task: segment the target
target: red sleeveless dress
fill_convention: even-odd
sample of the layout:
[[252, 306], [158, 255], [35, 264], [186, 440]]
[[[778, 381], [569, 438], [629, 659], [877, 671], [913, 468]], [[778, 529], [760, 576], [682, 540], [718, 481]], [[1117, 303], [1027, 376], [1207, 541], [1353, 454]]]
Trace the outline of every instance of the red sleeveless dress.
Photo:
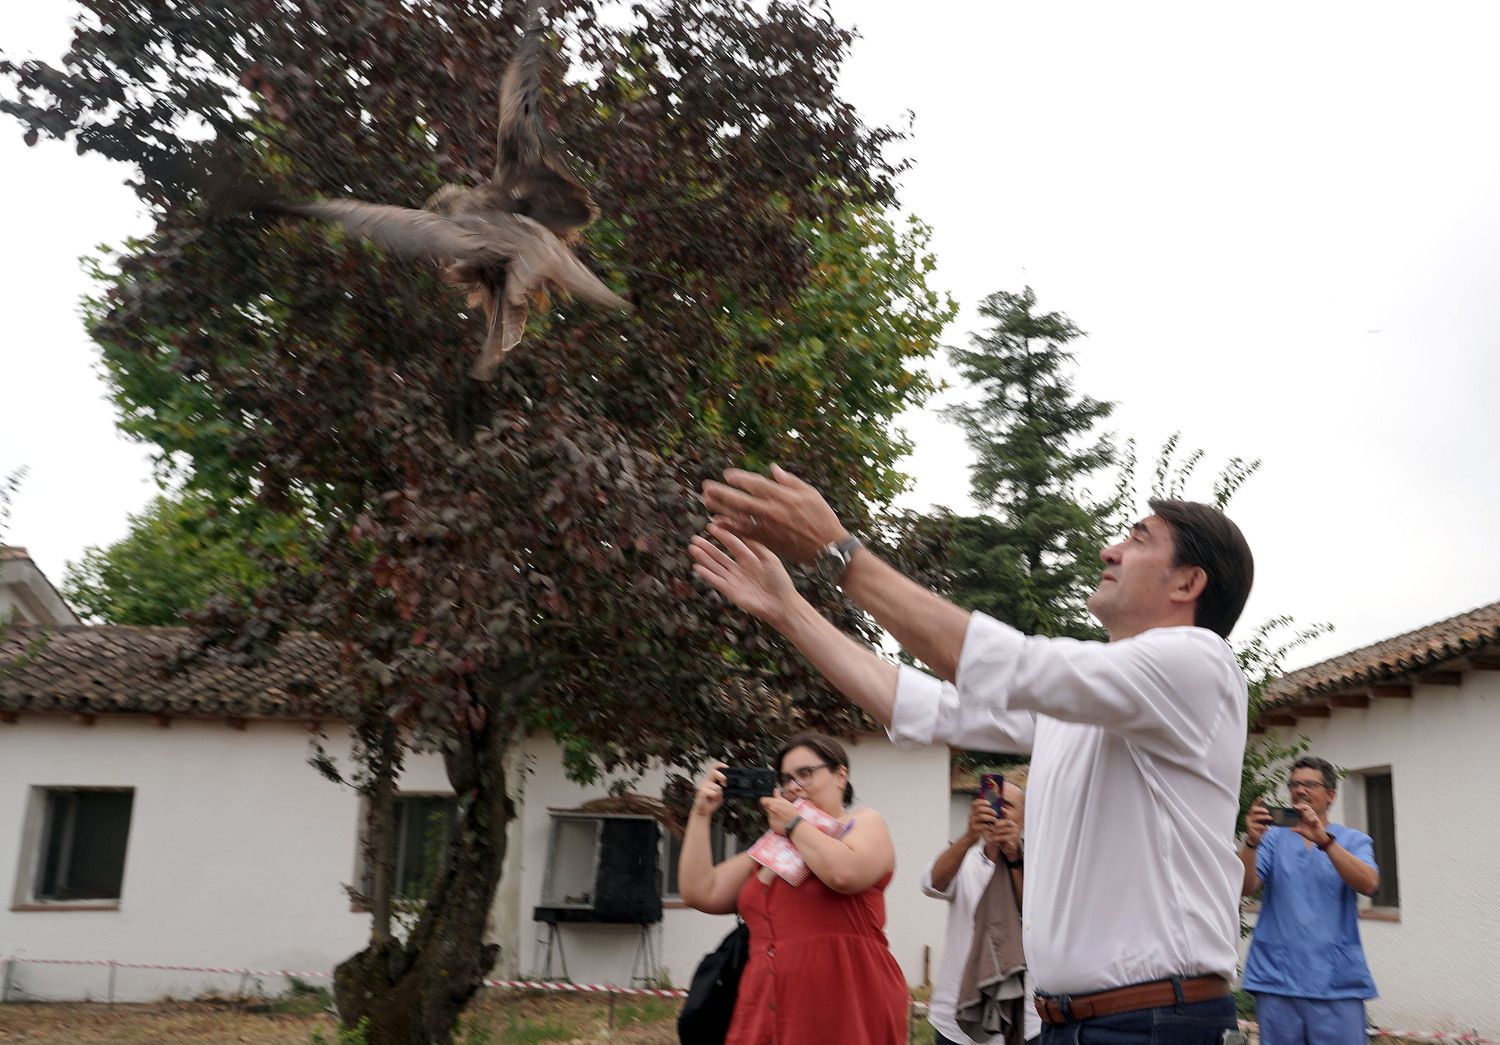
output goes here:
[[760, 882], [758, 865], [738, 895], [738, 912], [750, 929], [750, 954], [742, 976], [727, 1045], [903, 1045], [908, 1039], [909, 992], [902, 973], [891, 952], [884, 932], [885, 914], [883, 894], [891, 876], [887, 875], [869, 889], [852, 896], [832, 891], [813, 874], [797, 888], [776, 877], [768, 884]]

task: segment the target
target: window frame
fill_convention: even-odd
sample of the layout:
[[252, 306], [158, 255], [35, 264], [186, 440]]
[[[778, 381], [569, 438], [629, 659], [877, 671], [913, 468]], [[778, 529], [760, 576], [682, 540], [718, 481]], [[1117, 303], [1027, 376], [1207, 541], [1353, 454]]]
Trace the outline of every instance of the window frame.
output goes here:
[[[398, 793], [395, 797], [395, 861], [392, 898], [407, 903], [423, 903], [427, 898], [423, 896], [409, 895], [403, 891], [403, 875], [407, 857], [408, 839], [404, 836], [411, 831], [412, 819], [410, 812], [415, 803], [442, 804], [448, 832], [458, 814], [457, 797], [452, 793]], [[425, 849], [418, 859], [424, 866], [419, 868], [418, 884], [430, 877], [435, 877], [441, 868], [441, 854], [436, 855], [439, 862], [436, 866], [425, 866], [431, 855]], [[428, 817], [424, 816], [424, 832]], [[446, 837], [442, 841], [446, 845]]]
[[[1372, 839], [1374, 856], [1380, 875], [1380, 884], [1376, 892], [1369, 899], [1369, 909], [1378, 912], [1400, 912], [1400, 883], [1394, 776], [1389, 766], [1374, 770], [1365, 770], [1358, 773], [1361, 783], [1365, 831]], [[1384, 789], [1381, 810], [1373, 809], [1372, 790]]]
[[[661, 897], [666, 904], [683, 904], [680, 891], [669, 891], [669, 886], [679, 884], [675, 881], [678, 859], [680, 855], [682, 838], [663, 828], [662, 847], [660, 859], [661, 875]], [[750, 843], [742, 843], [738, 836], [726, 831], [721, 820], [716, 817], [711, 823], [710, 832], [711, 860], [716, 865], [726, 859], [742, 852], [749, 848]]]
[[[1392, 767], [1388, 765], [1374, 765], [1347, 772], [1340, 785], [1345, 821], [1371, 837], [1374, 858], [1380, 874], [1380, 887], [1374, 896], [1359, 898], [1360, 918], [1390, 921], [1400, 921], [1399, 856], [1399, 834], [1396, 815], [1396, 790]], [[1382, 779], [1386, 780], [1388, 815], [1381, 824], [1376, 824], [1378, 810], [1372, 809], [1371, 783]], [[1387, 826], [1390, 838], [1384, 837]]]
[[[448, 808], [450, 817], [456, 817], [458, 796], [450, 792], [434, 790], [398, 791], [393, 796], [393, 823], [395, 863], [391, 897], [393, 905], [409, 910], [419, 909], [427, 897], [404, 896], [401, 892], [402, 865], [405, 858], [405, 847], [402, 831], [408, 821], [404, 822], [403, 803], [407, 800], [444, 800]], [[347, 887], [352, 899], [351, 909], [360, 912], [368, 911], [373, 888], [374, 867], [370, 859], [369, 831], [370, 827], [370, 801], [366, 797], [361, 804], [357, 840], [354, 882], [358, 884]]]
[[[19, 859], [11, 907], [12, 911], [86, 911], [119, 910], [123, 902], [129, 865], [131, 832], [135, 822], [136, 787], [126, 785], [85, 785], [48, 784], [30, 786], [23, 822]], [[128, 797], [120, 843], [118, 883], [113, 896], [83, 897], [60, 897], [43, 893], [57, 891], [44, 889], [49, 854], [56, 836], [56, 797], [73, 795], [122, 794]], [[78, 826], [74, 819], [71, 829], [75, 834]], [[70, 849], [78, 841], [75, 837], [69, 844]]]

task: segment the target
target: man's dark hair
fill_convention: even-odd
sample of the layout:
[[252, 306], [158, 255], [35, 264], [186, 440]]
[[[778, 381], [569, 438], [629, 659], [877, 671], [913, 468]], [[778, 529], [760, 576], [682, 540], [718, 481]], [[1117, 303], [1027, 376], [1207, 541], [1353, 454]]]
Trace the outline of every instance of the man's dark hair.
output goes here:
[[1252, 585], [1254, 568], [1251, 551], [1239, 528], [1220, 510], [1201, 503], [1170, 499], [1153, 499], [1148, 502], [1152, 512], [1169, 524], [1174, 544], [1176, 565], [1196, 566], [1204, 570], [1207, 578], [1206, 585], [1195, 606], [1195, 625], [1212, 631], [1227, 639], [1243, 609]]
[[[782, 761], [789, 752], [798, 747], [808, 747], [824, 760], [832, 772], [841, 767], [848, 769], [849, 761], [845, 749], [837, 740], [824, 734], [810, 731], [805, 731], [794, 735], [785, 741], [776, 753], [773, 764], [777, 772], [781, 772]], [[854, 795], [852, 784], [846, 781], [842, 797], [843, 802], [846, 806], [852, 803]]]
[[1333, 764], [1322, 758], [1305, 754], [1294, 762], [1289, 773], [1301, 769], [1312, 769], [1321, 773], [1325, 788], [1332, 791], [1337, 790], [1338, 773]]

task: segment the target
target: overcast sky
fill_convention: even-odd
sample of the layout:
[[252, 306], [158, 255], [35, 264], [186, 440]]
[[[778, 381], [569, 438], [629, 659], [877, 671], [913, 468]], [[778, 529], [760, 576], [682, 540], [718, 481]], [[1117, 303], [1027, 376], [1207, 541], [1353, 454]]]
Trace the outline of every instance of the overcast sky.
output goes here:
[[[1263, 458], [1263, 468], [1231, 505], [1257, 556], [1257, 580], [1244, 623], [1282, 614], [1335, 624], [1337, 632], [1293, 656], [1295, 667], [1500, 599], [1500, 561], [1492, 536], [1500, 487], [1500, 307], [1500, 136], [1494, 133], [1500, 66], [1493, 58], [1500, 8], [1474, 4], [1157, 4], [835, 0], [834, 12], [863, 33], [846, 70], [844, 93], [871, 123], [912, 123], [901, 205], [933, 226], [937, 287], [953, 294], [964, 310], [945, 340], [962, 342], [985, 293], [1031, 284], [1043, 309], [1065, 310], [1090, 336], [1077, 348], [1079, 388], [1118, 403], [1111, 429], [1139, 441], [1145, 458], [1173, 431], [1207, 452], [1200, 497], [1217, 465], [1233, 455]], [[77, 301], [89, 290], [78, 256], [147, 228], [120, 169], [56, 143], [26, 150], [14, 124], [0, 120], [0, 168], [10, 204], [0, 265], [0, 474], [29, 467], [8, 531], [55, 581], [86, 546], [112, 542], [153, 492], [148, 451], [117, 436], [93, 349], [82, 332]], [[967, 448], [932, 408], [904, 419], [917, 443], [909, 505], [967, 507]], [[66, 47], [71, 4], [0, 4], [0, 49], [55, 59]]]

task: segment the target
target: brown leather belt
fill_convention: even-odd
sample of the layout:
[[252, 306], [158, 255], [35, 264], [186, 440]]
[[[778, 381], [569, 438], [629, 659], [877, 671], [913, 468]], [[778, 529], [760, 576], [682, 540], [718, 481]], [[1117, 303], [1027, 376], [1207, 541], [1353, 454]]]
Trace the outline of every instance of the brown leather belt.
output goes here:
[[[1081, 995], [1035, 995], [1035, 1006], [1042, 1020], [1050, 1024], [1063, 1024], [1143, 1009], [1170, 1006], [1180, 1002], [1172, 979], [1164, 979]], [[1182, 1003], [1193, 1003], [1227, 996], [1231, 993], [1229, 983], [1218, 975], [1205, 975], [1179, 980]]]

